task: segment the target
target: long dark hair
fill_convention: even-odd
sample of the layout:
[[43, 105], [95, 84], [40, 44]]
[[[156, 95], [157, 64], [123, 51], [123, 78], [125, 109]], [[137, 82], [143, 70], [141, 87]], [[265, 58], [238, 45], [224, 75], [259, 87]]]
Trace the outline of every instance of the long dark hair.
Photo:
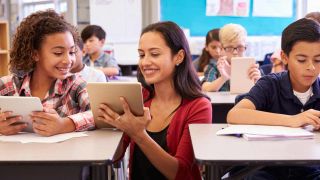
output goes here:
[[213, 29], [209, 31], [206, 36], [206, 40], [205, 45], [206, 47], [203, 48], [201, 56], [199, 58], [199, 69], [196, 71], [203, 72], [206, 65], [208, 65], [209, 62], [212, 57], [206, 49], [206, 48], [209, 44], [211, 42], [214, 40], [217, 41], [219, 41], [219, 30], [221, 29]]
[[[184, 50], [185, 54], [184, 61], [183, 59], [182, 63], [175, 67], [175, 70], [173, 78], [174, 83], [174, 87], [178, 94], [183, 98], [189, 99], [193, 99], [199, 97], [206, 97], [202, 92], [200, 82], [192, 63], [189, 46], [186, 38], [182, 30], [178, 25], [173, 22], [169, 21], [160, 22], [149, 25], [142, 30], [141, 37], [144, 33], [151, 32], [156, 32], [160, 33], [165, 41], [167, 46], [171, 49], [171, 54], [176, 55], [180, 50]], [[146, 101], [154, 97], [154, 84], [147, 84], [139, 68], [138, 69], [137, 77], [139, 81], [143, 86], [145, 88], [149, 91], [149, 95]]]

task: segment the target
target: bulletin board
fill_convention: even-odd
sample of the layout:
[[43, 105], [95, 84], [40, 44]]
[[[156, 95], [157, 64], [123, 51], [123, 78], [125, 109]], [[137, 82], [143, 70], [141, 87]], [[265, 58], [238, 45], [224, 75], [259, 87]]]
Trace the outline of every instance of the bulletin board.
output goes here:
[[206, 16], [206, 0], [161, 0], [160, 3], [161, 20], [163, 21], [168, 20], [176, 22], [181, 27], [189, 29], [191, 36], [205, 36], [208, 30], [215, 28], [220, 28], [224, 25], [228, 23], [235, 23], [240, 24], [245, 27], [248, 32], [248, 36], [279, 36], [282, 32], [285, 27], [291, 23], [296, 20], [296, 1], [293, 0], [293, 13], [292, 17], [278, 18], [280, 17], [253, 17], [252, 14], [253, 4], [253, 0], [250, 0], [250, 11], [248, 17], [239, 17], [217, 16]]

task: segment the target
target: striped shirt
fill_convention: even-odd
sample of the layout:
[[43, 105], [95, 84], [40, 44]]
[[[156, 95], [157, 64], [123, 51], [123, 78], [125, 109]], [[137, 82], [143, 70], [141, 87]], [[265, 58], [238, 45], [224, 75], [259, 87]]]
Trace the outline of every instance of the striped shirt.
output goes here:
[[[57, 79], [54, 84], [49, 90], [42, 101], [43, 108], [55, 109], [60, 116], [61, 117], [67, 117], [73, 120], [75, 125], [76, 131], [80, 131], [92, 129], [95, 127], [92, 113], [90, 109], [90, 105], [88, 95], [86, 88], [86, 82], [81, 78], [77, 75], [70, 74], [67, 78], [63, 80]], [[0, 78], [0, 96], [31, 96], [30, 81], [32, 72], [24, 76], [11, 75], [5, 76]]]

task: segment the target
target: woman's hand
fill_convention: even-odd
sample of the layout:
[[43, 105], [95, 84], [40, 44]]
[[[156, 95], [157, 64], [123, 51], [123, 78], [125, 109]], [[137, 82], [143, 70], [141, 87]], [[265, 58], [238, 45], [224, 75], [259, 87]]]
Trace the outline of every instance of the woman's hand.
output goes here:
[[123, 131], [128, 135], [135, 141], [137, 141], [146, 134], [146, 128], [151, 119], [149, 108], [144, 108], [144, 115], [142, 116], [136, 116], [132, 114], [129, 106], [126, 100], [122, 97], [120, 97], [124, 111], [124, 115], [120, 115], [114, 111], [105, 104], [101, 104], [99, 108], [99, 113], [98, 120], [104, 121], [105, 122]]
[[7, 135], [11, 135], [16, 134], [23, 130], [23, 129], [27, 127], [27, 125], [26, 123], [22, 123], [14, 124], [23, 119], [22, 118], [21, 116], [12, 116], [12, 112], [2, 112], [4, 113], [0, 113], [0, 134]]
[[54, 109], [44, 109], [44, 112], [34, 112], [31, 114], [31, 118], [33, 122], [33, 130], [38, 134], [45, 136], [50, 136], [63, 133], [75, 131], [75, 126], [72, 120], [68, 117], [62, 118], [60, 116]]
[[247, 73], [250, 80], [253, 80], [255, 84], [261, 77], [261, 73], [259, 69], [259, 64], [252, 64], [248, 69]]
[[229, 80], [230, 78], [231, 72], [231, 68], [230, 64], [227, 60], [227, 56], [223, 56], [219, 58], [217, 62], [217, 66], [219, 73], [220, 71], [221, 77], [225, 80]]

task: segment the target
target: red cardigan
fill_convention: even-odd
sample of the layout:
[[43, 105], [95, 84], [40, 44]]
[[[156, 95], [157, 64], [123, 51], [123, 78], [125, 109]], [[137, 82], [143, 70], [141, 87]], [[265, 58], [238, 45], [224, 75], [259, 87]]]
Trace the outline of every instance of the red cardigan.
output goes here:
[[[201, 180], [200, 172], [197, 164], [196, 163], [193, 151], [190, 134], [188, 128], [189, 124], [200, 123], [212, 123], [212, 108], [211, 103], [207, 98], [202, 97], [191, 100], [183, 99], [182, 103], [180, 107], [176, 112], [172, 119], [167, 132], [167, 139], [168, 153], [178, 159], [179, 165], [175, 180]], [[130, 139], [130, 137], [125, 134], [123, 136], [123, 149], [126, 149], [130, 143], [129, 173], [132, 169], [132, 162], [135, 142]], [[145, 107], [150, 107], [152, 99], [144, 103]], [[129, 179], [131, 179], [131, 172], [129, 175]]]

